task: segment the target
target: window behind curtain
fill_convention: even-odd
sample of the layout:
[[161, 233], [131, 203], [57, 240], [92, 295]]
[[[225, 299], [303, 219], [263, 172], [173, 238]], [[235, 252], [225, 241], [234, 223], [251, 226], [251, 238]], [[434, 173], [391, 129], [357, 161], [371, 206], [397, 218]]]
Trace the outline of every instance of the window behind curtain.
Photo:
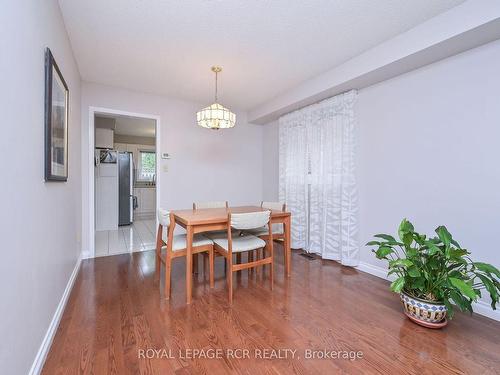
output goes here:
[[138, 180], [145, 181], [152, 181], [156, 172], [156, 155], [154, 151], [139, 151], [138, 174]]

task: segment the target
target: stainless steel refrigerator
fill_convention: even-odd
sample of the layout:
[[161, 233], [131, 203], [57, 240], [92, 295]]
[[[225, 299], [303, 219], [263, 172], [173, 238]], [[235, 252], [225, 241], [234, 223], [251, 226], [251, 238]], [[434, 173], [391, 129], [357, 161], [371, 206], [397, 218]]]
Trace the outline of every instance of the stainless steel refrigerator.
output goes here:
[[132, 153], [126, 152], [119, 152], [118, 157], [118, 168], [119, 174], [118, 178], [119, 208], [119, 225], [130, 225], [133, 221], [133, 182], [134, 178], [133, 157]]

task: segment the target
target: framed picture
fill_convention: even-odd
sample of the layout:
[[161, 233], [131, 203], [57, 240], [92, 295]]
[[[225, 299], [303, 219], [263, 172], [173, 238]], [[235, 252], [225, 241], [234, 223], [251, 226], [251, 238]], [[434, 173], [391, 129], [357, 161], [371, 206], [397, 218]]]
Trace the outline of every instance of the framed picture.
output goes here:
[[67, 181], [68, 175], [68, 135], [69, 101], [69, 92], [68, 87], [59, 69], [49, 48], [45, 50], [45, 181]]

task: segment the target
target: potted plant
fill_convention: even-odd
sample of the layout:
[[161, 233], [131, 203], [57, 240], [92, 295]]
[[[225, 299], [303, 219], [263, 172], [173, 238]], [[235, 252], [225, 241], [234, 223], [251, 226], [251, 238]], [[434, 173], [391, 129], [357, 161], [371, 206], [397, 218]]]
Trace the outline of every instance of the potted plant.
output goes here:
[[388, 260], [388, 275], [395, 275], [396, 279], [389, 285], [392, 291], [400, 294], [401, 301], [406, 315], [412, 320], [426, 327], [437, 328], [444, 326], [453, 316], [454, 304], [462, 311], [472, 312], [472, 303], [481, 297], [481, 291], [486, 290], [491, 298], [491, 307], [495, 309], [499, 299], [500, 289], [500, 271], [490, 264], [472, 261], [467, 250], [463, 249], [444, 226], [439, 226], [435, 231], [438, 236], [430, 238], [415, 231], [413, 224], [404, 218], [398, 229], [399, 241], [389, 234], [378, 234], [374, 236], [377, 240], [368, 242], [366, 246], [377, 246], [373, 251], [378, 259]]

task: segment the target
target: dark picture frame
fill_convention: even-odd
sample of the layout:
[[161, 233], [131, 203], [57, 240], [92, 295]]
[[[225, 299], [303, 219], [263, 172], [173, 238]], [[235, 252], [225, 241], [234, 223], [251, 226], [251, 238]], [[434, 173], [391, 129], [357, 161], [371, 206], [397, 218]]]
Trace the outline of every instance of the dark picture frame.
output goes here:
[[46, 48], [45, 53], [45, 181], [67, 181], [68, 177], [68, 132], [69, 110], [69, 92], [68, 87], [56, 62], [49, 48]]

